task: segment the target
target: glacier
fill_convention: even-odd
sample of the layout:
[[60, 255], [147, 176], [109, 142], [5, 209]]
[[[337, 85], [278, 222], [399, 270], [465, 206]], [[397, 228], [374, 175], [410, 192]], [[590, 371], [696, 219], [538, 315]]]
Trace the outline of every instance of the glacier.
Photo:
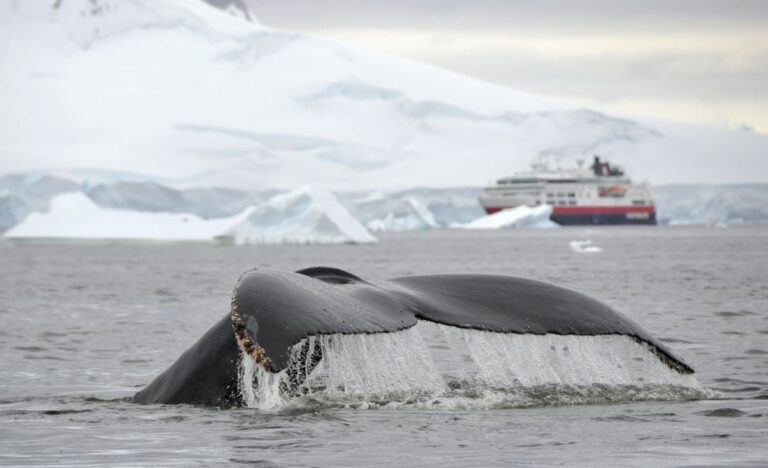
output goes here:
[[768, 184], [709, 185], [695, 184], [688, 185], [675, 185], [656, 187], [654, 192], [658, 210], [657, 217], [661, 223], [687, 225], [725, 225], [768, 223]]

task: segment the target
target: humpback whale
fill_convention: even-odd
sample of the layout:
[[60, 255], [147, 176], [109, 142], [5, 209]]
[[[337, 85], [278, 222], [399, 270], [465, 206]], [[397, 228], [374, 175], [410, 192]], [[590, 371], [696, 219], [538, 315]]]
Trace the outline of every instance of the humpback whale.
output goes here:
[[[693, 374], [693, 369], [631, 320], [601, 302], [574, 291], [534, 280], [495, 275], [456, 274], [409, 276], [371, 283], [339, 268], [314, 267], [292, 272], [269, 269], [253, 269], [242, 274], [233, 290], [230, 313], [221, 319], [170, 367], [130, 400], [142, 404], [186, 404], [225, 407], [242, 406], [238, 370], [241, 359], [252, 359], [257, 366], [270, 373], [285, 371], [290, 378], [282, 384], [281, 391], [289, 395], [323, 358], [320, 348], [308, 345], [308, 337], [337, 334], [372, 334], [394, 332], [411, 328], [420, 320], [460, 328], [514, 334], [553, 335], [622, 335], [643, 344], [668, 367], [681, 374]], [[302, 343], [302, 373], [292, 365], [291, 350]]]

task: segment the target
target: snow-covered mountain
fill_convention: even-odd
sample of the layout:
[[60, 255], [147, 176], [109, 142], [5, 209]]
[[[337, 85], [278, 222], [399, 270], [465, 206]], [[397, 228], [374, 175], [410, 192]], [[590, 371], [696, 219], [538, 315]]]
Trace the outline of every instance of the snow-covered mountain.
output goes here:
[[88, 181], [95, 171], [143, 173], [173, 188], [220, 187], [255, 192], [271, 188], [289, 189], [308, 183], [338, 191], [449, 186], [479, 186], [523, 168], [539, 153], [565, 158], [596, 152], [626, 167], [633, 177], [659, 183], [764, 182], [768, 173], [768, 136], [763, 134], [618, 116], [498, 86], [420, 63], [359, 50], [334, 42], [261, 26], [241, 0], [0, 0], [0, 172], [52, 169], [66, 170]]

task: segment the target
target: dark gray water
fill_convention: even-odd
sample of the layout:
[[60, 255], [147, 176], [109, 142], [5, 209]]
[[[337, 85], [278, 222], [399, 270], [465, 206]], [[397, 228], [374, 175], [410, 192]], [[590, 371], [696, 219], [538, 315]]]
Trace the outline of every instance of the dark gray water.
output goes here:
[[[414, 465], [429, 466], [558, 465], [764, 465], [768, 460], [768, 227], [720, 228], [646, 228], [564, 229], [548, 231], [442, 232], [389, 235], [373, 246], [273, 246], [242, 248], [195, 246], [0, 246], [0, 463], [11, 465], [133, 466], [138, 465], [210, 465], [246, 463], [264, 466]], [[617, 308], [659, 338], [696, 368], [698, 381], [709, 390], [705, 399], [686, 401], [651, 401], [580, 405], [510, 408], [478, 405], [462, 409], [429, 409], [408, 405], [370, 409], [329, 407], [298, 408], [273, 415], [252, 409], [222, 410], [177, 406], [138, 406], [123, 401], [172, 363], [179, 354], [228, 311], [230, 290], [241, 271], [256, 266], [293, 269], [319, 264], [343, 267], [365, 278], [381, 279], [408, 274], [460, 272], [501, 273], [543, 280], [584, 292]], [[604, 250], [595, 254], [573, 253], [569, 241], [590, 239]]]

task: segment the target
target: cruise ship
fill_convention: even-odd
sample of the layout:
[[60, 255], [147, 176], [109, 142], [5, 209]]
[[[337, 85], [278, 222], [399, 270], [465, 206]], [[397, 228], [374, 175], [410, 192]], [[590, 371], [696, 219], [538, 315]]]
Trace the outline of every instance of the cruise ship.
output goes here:
[[587, 169], [582, 168], [584, 159], [577, 159], [577, 168], [550, 170], [546, 160], [541, 159], [533, 164], [530, 172], [518, 173], [513, 176], [498, 180], [496, 185], [484, 189], [479, 200], [487, 214], [491, 214], [498, 211], [523, 205], [532, 206], [547, 204], [552, 206], [551, 220], [562, 225], [635, 224], [656, 224], [656, 209], [649, 186], [645, 184], [633, 183], [620, 168], [600, 159], [599, 155], [594, 157], [592, 165]]

